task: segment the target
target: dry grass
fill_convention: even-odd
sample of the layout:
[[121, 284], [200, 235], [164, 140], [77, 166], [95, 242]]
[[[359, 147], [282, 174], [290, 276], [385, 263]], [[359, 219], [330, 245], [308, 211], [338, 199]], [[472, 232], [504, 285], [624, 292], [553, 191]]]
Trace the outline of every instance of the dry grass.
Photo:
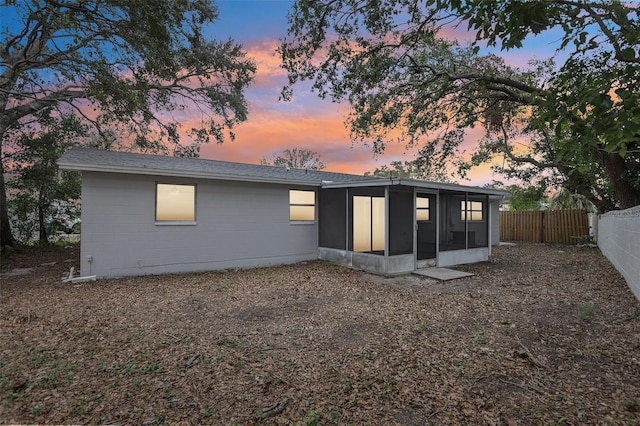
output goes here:
[[[640, 424], [640, 305], [617, 272], [596, 249], [543, 245], [497, 247], [491, 262], [464, 267], [476, 276], [444, 284], [420, 278], [383, 279], [321, 262], [250, 270], [114, 279], [76, 285], [60, 283], [60, 278], [71, 264], [62, 260], [78, 258], [76, 248], [16, 253], [2, 262], [13, 267], [36, 266], [28, 276], [2, 278], [0, 313], [0, 423], [245, 424]], [[56, 260], [56, 266], [37, 266]]]

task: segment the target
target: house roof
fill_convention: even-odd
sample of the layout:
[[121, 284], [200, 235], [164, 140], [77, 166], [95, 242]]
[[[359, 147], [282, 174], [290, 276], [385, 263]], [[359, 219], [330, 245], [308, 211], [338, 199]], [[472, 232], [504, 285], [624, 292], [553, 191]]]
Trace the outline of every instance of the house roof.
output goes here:
[[474, 186], [469, 186], [452, 183], [446, 183], [426, 181], [406, 178], [378, 178], [373, 181], [365, 181], [361, 180], [357, 181], [339, 182], [327, 182], [323, 183], [322, 188], [329, 188], [360, 187], [366, 186], [368, 187], [375, 186], [390, 186], [399, 185], [413, 187], [424, 190], [426, 192], [446, 191], [455, 192], [467, 192], [477, 194], [481, 194], [499, 198], [503, 198], [509, 194], [507, 191], [491, 188], [486, 188]]
[[250, 181], [270, 183], [284, 183], [317, 186], [321, 186], [323, 181], [342, 182], [367, 179], [363, 176], [306, 169], [297, 169], [273, 166], [259, 165], [195, 158], [163, 156], [83, 148], [75, 147], [63, 154], [58, 161], [59, 167], [64, 170], [87, 171], [136, 174], [244, 181]]
[[195, 158], [163, 156], [75, 147], [63, 154], [57, 162], [62, 170], [137, 174], [242, 181], [269, 183], [283, 183], [295, 185], [320, 186], [330, 188], [362, 186], [406, 185], [427, 190], [441, 190], [470, 192], [500, 197], [506, 196], [507, 192], [501, 190], [400, 178], [385, 178], [321, 171], [309, 169], [297, 169], [273, 166], [259, 165]]

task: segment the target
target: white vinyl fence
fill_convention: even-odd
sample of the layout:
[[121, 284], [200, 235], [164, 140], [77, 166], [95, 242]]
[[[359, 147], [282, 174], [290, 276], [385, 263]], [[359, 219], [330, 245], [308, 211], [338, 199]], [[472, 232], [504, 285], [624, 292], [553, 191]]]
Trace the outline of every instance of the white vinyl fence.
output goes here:
[[640, 302], [640, 206], [621, 211], [613, 211], [599, 216], [598, 223], [598, 245], [602, 252], [625, 278], [631, 290]]

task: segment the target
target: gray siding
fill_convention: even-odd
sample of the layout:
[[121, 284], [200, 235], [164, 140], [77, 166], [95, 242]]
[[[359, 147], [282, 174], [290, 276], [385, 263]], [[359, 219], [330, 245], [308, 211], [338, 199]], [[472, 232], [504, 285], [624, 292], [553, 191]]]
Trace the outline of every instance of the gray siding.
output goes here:
[[500, 214], [499, 210], [500, 202], [499, 200], [493, 200], [489, 202], [490, 229], [489, 230], [491, 238], [491, 245], [495, 246], [499, 245], [500, 241]]
[[[292, 224], [289, 220], [289, 185], [266, 184], [91, 172], [82, 172], [82, 226], [81, 275], [120, 276], [261, 266], [317, 259], [318, 236], [317, 224]], [[155, 225], [155, 187], [155, 183], [196, 184], [196, 225]]]

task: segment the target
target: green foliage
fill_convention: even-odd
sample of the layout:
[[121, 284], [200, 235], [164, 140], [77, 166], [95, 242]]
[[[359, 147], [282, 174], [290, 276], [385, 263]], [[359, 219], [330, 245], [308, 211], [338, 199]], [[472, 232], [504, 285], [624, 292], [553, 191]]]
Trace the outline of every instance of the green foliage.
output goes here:
[[67, 149], [75, 144], [76, 139], [86, 133], [86, 128], [73, 116], [56, 117], [51, 115], [52, 110], [48, 109], [38, 114], [39, 129], [28, 130], [24, 129], [19, 138], [15, 139], [8, 169], [10, 177], [6, 184], [12, 193], [11, 211], [15, 234], [21, 242], [27, 243], [37, 234], [41, 243], [48, 243], [50, 235], [59, 230], [67, 233], [79, 219], [79, 209], [74, 200], [80, 199], [80, 179], [78, 173], [59, 172], [56, 162], [60, 155]]
[[200, 413], [201, 418], [206, 419], [210, 418], [211, 417], [217, 416], [219, 411], [222, 407], [220, 405], [216, 405], [215, 407], [202, 409]]
[[387, 165], [383, 165], [370, 172], [365, 172], [365, 176], [373, 176], [393, 178], [400, 178], [424, 180], [426, 181], [447, 183], [452, 181], [444, 167], [434, 167], [429, 161], [428, 157], [421, 156], [411, 161], [394, 161]]
[[[136, 0], [124, 2], [110, 0], [99, 2], [85, 2], [70, 8], [63, 4], [46, 1], [20, 2], [5, 7], [18, 15], [25, 24], [8, 27], [3, 35], [3, 58], [9, 67], [3, 72], [0, 85], [4, 90], [0, 104], [11, 121], [3, 124], [15, 127], [21, 127], [14, 121], [46, 106], [82, 110], [82, 104], [91, 105], [98, 114], [95, 118], [82, 116], [93, 124], [109, 127], [112, 122], [123, 123], [142, 148], [162, 148], [163, 142], [179, 143], [179, 121], [168, 114], [189, 107], [200, 107], [205, 113], [200, 127], [191, 131], [195, 142], [206, 142], [211, 137], [222, 142], [224, 128], [246, 119], [247, 110], [242, 90], [251, 82], [256, 66], [245, 57], [241, 47], [231, 41], [219, 42], [205, 39], [202, 30], [217, 18], [217, 8], [210, 1], [190, 0], [170, 0], [159, 2]], [[28, 60], [20, 61], [20, 52], [25, 52]]]
[[588, 303], [581, 306], [578, 315], [579, 319], [584, 322], [591, 322], [592, 320], [591, 315], [593, 311], [594, 307], [594, 303]]
[[509, 186], [508, 189], [510, 195], [509, 204], [509, 209], [513, 211], [524, 210], [539, 210], [543, 208], [546, 200], [545, 192], [546, 188], [543, 186], [534, 186], [522, 187], [514, 184]]
[[637, 401], [633, 400], [627, 400], [623, 401], [622, 405], [625, 409], [626, 410], [632, 412], [640, 412], [640, 405]]
[[322, 422], [322, 414], [320, 410], [310, 410], [302, 421], [302, 425], [307, 426], [311, 426], [320, 425]]
[[325, 166], [321, 159], [320, 154], [312, 150], [303, 148], [293, 148], [291, 149], [285, 149], [281, 154], [275, 155], [270, 159], [264, 158], [261, 159], [261, 165], [269, 165], [299, 169], [323, 170]]
[[565, 189], [562, 189], [554, 194], [551, 198], [548, 207], [549, 210], [555, 210], [574, 209], [585, 210], [591, 213], [597, 213], [597, 207], [586, 198], [580, 194], [575, 193]]
[[[349, 101], [352, 107], [349, 119], [352, 138], [372, 146], [374, 152], [381, 152], [393, 139], [411, 145], [420, 144], [430, 162], [441, 168], [449, 162], [456, 164], [462, 177], [472, 167], [502, 158], [496, 170], [508, 177], [536, 184], [543, 177], [553, 186], [563, 186], [580, 193], [599, 205], [601, 210], [640, 204], [640, 88], [640, 30], [637, 5], [612, 0], [598, 3], [525, 1], [441, 1], [379, 0], [372, 4], [364, 0], [314, 1], [299, 0], [294, 3], [290, 16], [289, 35], [279, 48], [283, 64], [288, 71], [289, 83], [282, 92], [285, 99], [291, 95], [293, 84], [309, 79], [320, 96]], [[552, 59], [532, 62], [526, 70], [510, 67], [496, 54], [481, 54], [483, 46], [518, 49], [528, 35], [553, 30], [560, 30], [560, 49], [568, 53], [568, 61], [557, 66]], [[466, 161], [461, 144], [468, 129], [480, 125], [486, 134], [477, 144], [470, 161]], [[467, 26], [476, 39], [471, 45], [463, 46], [446, 34], [455, 25]]]
[[[256, 65], [246, 57], [241, 47], [230, 40], [221, 42], [205, 38], [203, 32], [218, 16], [217, 9], [211, 0], [170, 0], [158, 1], [136, 0], [93, 0], [73, 3], [48, 0], [3, 2], [0, 12], [3, 16], [15, 16], [14, 24], [2, 26], [0, 41], [0, 135], [2, 139], [0, 176], [11, 163], [16, 141], [35, 135], [46, 125], [42, 117], [74, 117], [85, 125], [92, 127], [99, 137], [108, 141], [115, 134], [118, 140], [126, 140], [135, 149], [193, 156], [198, 154], [200, 144], [212, 141], [222, 142], [227, 135], [233, 139], [232, 127], [247, 118], [247, 105], [242, 91], [252, 82]], [[4, 180], [0, 178], [0, 218], [2, 222], [2, 245], [13, 243], [9, 232]], [[200, 121], [191, 128], [183, 128], [182, 111], [194, 108], [202, 112]], [[181, 139], [182, 130], [188, 137]]]

